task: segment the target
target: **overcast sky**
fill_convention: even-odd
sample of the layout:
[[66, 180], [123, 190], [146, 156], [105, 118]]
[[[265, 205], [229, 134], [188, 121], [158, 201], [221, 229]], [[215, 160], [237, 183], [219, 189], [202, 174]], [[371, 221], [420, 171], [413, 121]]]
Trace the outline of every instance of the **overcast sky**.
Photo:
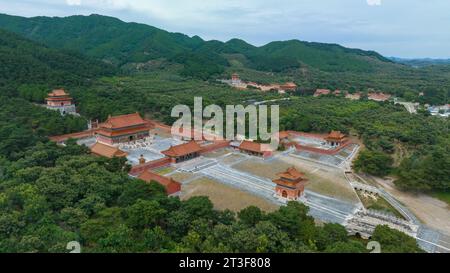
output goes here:
[[0, 13], [4, 13], [29, 17], [38, 15], [53, 16], [65, 16], [79, 14], [88, 15], [94, 13], [117, 17], [123, 20], [144, 23], [170, 31], [200, 36], [205, 39], [216, 39], [224, 41], [234, 38], [240, 38], [256, 45], [262, 45], [271, 41], [295, 39], [309, 41], [337, 43], [350, 47], [377, 51], [383, 55], [410, 58], [426, 57], [439, 58], [450, 58], [450, 0], [0, 0]]

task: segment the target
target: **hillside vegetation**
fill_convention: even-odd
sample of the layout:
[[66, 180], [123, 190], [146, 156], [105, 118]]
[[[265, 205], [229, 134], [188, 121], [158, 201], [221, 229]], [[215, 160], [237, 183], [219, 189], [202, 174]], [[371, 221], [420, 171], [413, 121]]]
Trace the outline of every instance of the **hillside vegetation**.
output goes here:
[[29, 40], [12, 33], [0, 29], [0, 86], [6, 86], [10, 84], [16, 85], [22, 83], [43, 83], [49, 85], [58, 85], [62, 83], [73, 85], [85, 84], [87, 80], [103, 75], [113, 75], [116, 70], [115, 68], [92, 58], [85, 57], [75, 52], [71, 52], [48, 48], [48, 47]]
[[179, 70], [179, 75], [204, 79], [227, 77], [234, 71], [241, 73], [244, 79], [266, 83], [268, 72], [272, 78], [293, 81], [303, 88], [320, 88], [343, 89], [352, 91], [375, 89], [418, 101], [420, 92], [425, 92], [424, 101], [432, 103], [444, 103], [449, 101], [450, 79], [450, 68], [446, 66], [434, 66], [417, 69], [409, 66], [396, 63], [375, 52], [346, 48], [336, 44], [313, 43], [294, 40], [272, 42], [259, 48], [236, 38], [227, 42], [213, 41], [205, 41], [197, 36], [191, 37], [178, 33], [171, 33], [148, 25], [133, 23], [127, 23], [115, 18], [97, 15], [85, 16], [73, 16], [62, 18], [37, 17], [29, 18], [5, 15], [0, 15], [0, 27], [41, 43], [53, 48], [73, 50], [91, 57], [97, 58], [117, 66], [126, 67], [142, 68], [141, 64], [157, 61], [180, 64], [184, 67]]

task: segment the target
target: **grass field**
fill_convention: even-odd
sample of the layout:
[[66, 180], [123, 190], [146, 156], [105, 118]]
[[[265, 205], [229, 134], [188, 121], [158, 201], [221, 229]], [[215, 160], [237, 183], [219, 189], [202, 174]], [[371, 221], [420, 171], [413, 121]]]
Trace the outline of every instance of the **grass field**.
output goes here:
[[450, 192], [436, 192], [431, 194], [432, 196], [439, 199], [440, 200], [446, 202], [450, 207]]
[[183, 172], [176, 172], [169, 176], [170, 177], [179, 182], [182, 183], [187, 180], [192, 178], [196, 176], [195, 174]]
[[254, 205], [265, 211], [273, 211], [279, 208], [278, 206], [264, 199], [241, 190], [230, 187], [207, 178], [202, 177], [184, 186], [183, 185], [181, 199], [184, 200], [194, 196], [207, 196], [213, 203], [216, 209], [222, 210], [227, 209], [237, 212], [249, 206]]
[[392, 214], [400, 218], [404, 219], [403, 215], [400, 213], [393, 207], [384, 199], [378, 196], [374, 197], [373, 195], [364, 194], [359, 191], [357, 191], [357, 193], [365, 208], [375, 210]]
[[164, 168], [160, 168], [153, 170], [154, 172], [160, 175], [165, 175], [169, 173], [170, 173], [175, 170], [174, 168], [170, 167], [162, 167]]
[[287, 157], [288, 161], [276, 160], [265, 162], [261, 160], [248, 160], [234, 166], [233, 168], [253, 174], [262, 177], [273, 179], [277, 177], [277, 173], [284, 172], [288, 168], [294, 166], [300, 171], [304, 173], [309, 180], [306, 188], [317, 193], [353, 203], [357, 203], [358, 199], [353, 190], [346, 180], [343, 174], [337, 170], [320, 169], [303, 164], [297, 159]]

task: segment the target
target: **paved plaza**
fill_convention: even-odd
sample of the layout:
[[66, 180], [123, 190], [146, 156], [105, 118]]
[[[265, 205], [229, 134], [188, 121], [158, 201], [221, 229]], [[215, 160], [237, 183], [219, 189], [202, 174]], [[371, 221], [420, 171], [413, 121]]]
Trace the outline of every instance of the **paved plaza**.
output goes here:
[[357, 144], [351, 144], [346, 147], [334, 155], [321, 154], [313, 152], [307, 151], [296, 151], [290, 154], [291, 156], [296, 157], [303, 159], [310, 160], [326, 165], [334, 167], [344, 167], [345, 163], [350, 160], [353, 155], [355, 154], [359, 147]]
[[145, 158], [146, 162], [152, 161], [164, 158], [164, 156], [161, 152], [168, 149], [172, 146], [178, 145], [184, 143], [184, 142], [171, 138], [165, 138], [158, 136], [154, 136], [153, 138], [135, 142], [131, 143], [127, 143], [119, 145], [120, 149], [128, 153], [127, 160], [133, 165], [139, 164], [139, 159], [141, 155]]
[[[201, 157], [178, 165], [177, 171], [197, 174], [227, 185], [258, 196], [276, 204], [281, 205], [285, 203], [274, 196], [274, 191], [276, 184], [269, 179], [245, 172], [237, 170], [232, 167], [236, 162], [230, 162], [227, 166], [222, 162], [226, 159], [233, 156], [232, 152], [217, 159], [205, 158]], [[357, 205], [322, 195], [306, 190], [303, 202], [311, 208], [309, 214], [315, 218], [325, 222], [330, 222], [342, 224], [351, 217], [354, 212], [358, 209]], [[242, 162], [242, 158], [236, 157], [237, 161]], [[248, 157], [243, 160], [251, 160], [254, 158]]]

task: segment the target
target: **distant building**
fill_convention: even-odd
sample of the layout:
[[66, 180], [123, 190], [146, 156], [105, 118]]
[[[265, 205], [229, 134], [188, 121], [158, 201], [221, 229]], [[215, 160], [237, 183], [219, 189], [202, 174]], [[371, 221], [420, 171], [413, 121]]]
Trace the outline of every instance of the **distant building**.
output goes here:
[[199, 156], [202, 149], [200, 145], [196, 142], [193, 140], [187, 143], [175, 146], [170, 147], [169, 149], [161, 152], [161, 153], [170, 158], [172, 163], [177, 163], [189, 160], [195, 158]]
[[343, 143], [347, 141], [346, 135], [342, 133], [339, 131], [332, 131], [325, 139], [330, 146], [334, 146], [333, 147], [342, 145]]
[[446, 104], [448, 105], [436, 106], [432, 106], [428, 107], [428, 110], [431, 115], [436, 116], [443, 117], [447, 118], [450, 117], [450, 104]]
[[148, 137], [151, 126], [147, 121], [143, 120], [139, 113], [135, 113], [133, 114], [117, 116], [111, 116], [103, 123], [99, 124], [99, 128], [96, 132], [97, 141], [105, 144], [112, 145], [120, 143], [129, 142]]
[[242, 83], [242, 82], [238, 74], [237, 73], [233, 73], [232, 75], [231, 84], [234, 85], [241, 85]]
[[67, 93], [62, 89], [57, 89], [59, 90], [54, 90], [50, 93], [49, 93], [47, 98], [46, 99], [46, 108], [52, 110], [57, 110], [62, 114], [60, 115], [72, 114], [76, 114], [76, 108], [72, 101], [73, 100], [68, 93]]
[[110, 158], [112, 158], [119, 157], [117, 158], [125, 157], [129, 154], [113, 146], [110, 146], [102, 143], [96, 142], [90, 149], [92, 154], [99, 156]]
[[369, 93], [368, 95], [368, 99], [371, 100], [375, 101], [382, 102], [389, 100], [391, 97], [391, 95], [380, 92], [381, 93]]
[[345, 98], [352, 100], [360, 100], [361, 98], [361, 94], [362, 96], [361, 92], [357, 92], [352, 94], [351, 93], [347, 93], [345, 96]]
[[296, 91], [298, 86], [293, 82], [288, 82], [282, 85], [280, 85], [280, 89], [286, 91]]
[[290, 201], [295, 201], [299, 199], [304, 194], [305, 186], [308, 180], [305, 177], [305, 175], [293, 167], [284, 172], [277, 174], [279, 178], [272, 180], [276, 184], [275, 191], [276, 196], [286, 199]]
[[327, 89], [317, 89], [314, 94], [314, 97], [318, 97], [323, 95], [327, 95], [331, 93], [331, 90]]

